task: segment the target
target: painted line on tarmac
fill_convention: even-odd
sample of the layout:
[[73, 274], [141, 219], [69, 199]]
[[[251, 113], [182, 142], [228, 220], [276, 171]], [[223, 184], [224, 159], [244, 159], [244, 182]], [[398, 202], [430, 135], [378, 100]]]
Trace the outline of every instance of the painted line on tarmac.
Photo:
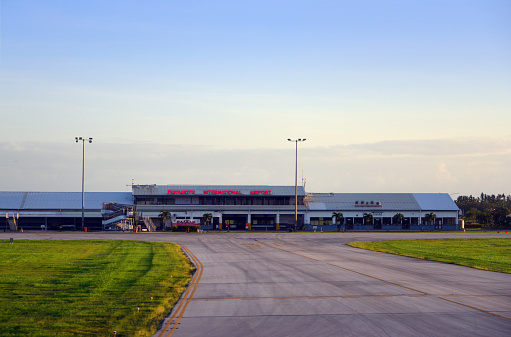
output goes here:
[[[373, 276], [340, 266], [330, 263], [325, 263], [332, 266], [338, 268], [351, 272], [387, 283], [393, 285], [425, 295], [429, 295], [428, 293], [415, 289], [408, 287], [389, 281]], [[318, 262], [323, 262], [323, 261], [313, 258], [297, 253], [287, 250], [270, 245], [260, 241], [256, 241], [271, 248], [279, 250], [286, 252]]]
[[335, 295], [327, 296], [329, 295], [315, 296], [273, 296], [245, 297], [214, 297], [192, 298], [192, 301], [213, 301], [236, 300], [254, 300], [275, 299], [279, 300], [298, 299], [309, 299], [314, 300], [314, 299], [337, 298], [347, 299], [354, 298], [382, 298], [405, 297], [410, 297], [414, 298], [419, 297], [437, 297], [446, 300], [442, 297], [474, 297], [478, 298], [483, 297], [511, 297], [511, 295], [465, 295], [443, 294], [395, 294], [393, 295]]
[[437, 297], [440, 299], [449, 302], [459, 305], [475, 310], [501, 318], [508, 320], [511, 320], [511, 318], [503, 316], [493, 313], [492, 312], [477, 308], [477, 307], [472, 306], [461, 303], [451, 300], [441, 297]]
[[415, 294], [398, 294], [394, 295], [350, 295], [316, 296], [287, 296], [265, 297], [238, 297], [206, 298], [193, 298], [192, 301], [212, 301], [235, 300], [254, 300], [275, 299], [279, 300], [302, 299], [315, 299], [338, 298], [348, 299], [353, 298], [382, 298], [405, 297], [426, 297], [431, 295]]
[[[494, 316], [508, 320], [511, 320], [510, 318], [503, 316], [481, 309], [468, 305], [451, 300], [438, 296], [433, 295], [419, 290], [408, 287], [389, 281], [376, 277], [363, 273], [327, 262], [325, 263], [334, 267], [355, 273], [364, 276], [371, 278], [390, 284], [406, 289], [414, 291], [427, 296], [434, 296], [442, 300], [449, 302], [488, 314]], [[277, 247], [273, 245], [270, 245], [256, 239], [257, 242], [271, 248], [286, 252], [318, 262], [323, 262], [323, 261], [316, 259], [297, 253]], [[441, 296], [448, 297], [443, 295]]]
[[[195, 265], [197, 269], [197, 271], [194, 275], [178, 307], [158, 336], [158, 337], [167, 336], [171, 336], [174, 332], [178, 326], [181, 319], [197, 288], [199, 282], [202, 276], [203, 266], [199, 259], [183, 244], [182, 247], [186, 254], [190, 257], [192, 261]], [[174, 324], [171, 330], [167, 333], [169, 328], [172, 323]]]

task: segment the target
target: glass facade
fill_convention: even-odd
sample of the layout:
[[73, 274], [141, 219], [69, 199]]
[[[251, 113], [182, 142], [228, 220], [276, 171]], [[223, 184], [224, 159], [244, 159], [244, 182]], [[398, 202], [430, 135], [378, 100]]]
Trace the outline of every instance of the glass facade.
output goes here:
[[310, 225], [313, 226], [331, 226], [333, 225], [333, 221], [332, 218], [328, 217], [311, 217], [310, 220]]

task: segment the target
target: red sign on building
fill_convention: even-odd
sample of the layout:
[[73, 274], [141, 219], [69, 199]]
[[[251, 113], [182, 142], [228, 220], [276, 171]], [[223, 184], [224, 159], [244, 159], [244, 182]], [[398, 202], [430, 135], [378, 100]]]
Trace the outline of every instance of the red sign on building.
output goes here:
[[202, 192], [206, 195], [240, 195], [242, 194], [241, 191], [237, 190], [205, 190]]
[[[243, 193], [239, 190], [204, 190], [203, 193], [205, 195], [242, 195], [245, 193]], [[196, 190], [169, 190], [168, 189], [167, 194], [174, 195], [192, 195], [196, 194]], [[252, 195], [271, 195], [273, 191], [269, 190], [251, 190], [249, 194]]]
[[249, 193], [252, 195], [269, 195], [271, 194], [271, 190], [254, 190]]
[[173, 194], [186, 195], [195, 194], [195, 191], [193, 190], [168, 190], [168, 194]]

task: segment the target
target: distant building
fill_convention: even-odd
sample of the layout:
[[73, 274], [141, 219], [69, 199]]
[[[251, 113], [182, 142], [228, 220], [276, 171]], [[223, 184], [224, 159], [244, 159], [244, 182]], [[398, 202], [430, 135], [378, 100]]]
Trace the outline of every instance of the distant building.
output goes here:
[[[167, 211], [171, 217], [167, 224], [186, 221], [200, 222], [203, 229], [216, 230], [282, 230], [294, 228], [295, 214], [295, 186], [235, 185], [134, 185], [131, 192], [85, 192], [85, 226], [92, 230], [101, 230], [118, 226], [120, 222], [133, 217], [149, 230], [162, 229], [164, 225], [160, 215], [162, 211]], [[459, 209], [447, 193], [307, 193], [300, 185], [297, 190], [297, 229], [330, 231], [338, 229], [333, 212], [343, 212], [344, 220], [340, 227], [345, 230], [456, 230]], [[81, 192], [0, 192], [0, 217], [19, 215], [16, 225], [27, 230], [39, 229], [43, 226], [48, 229], [81, 229]], [[204, 213], [211, 213], [212, 219], [210, 225], [202, 221]], [[432, 222], [425, 221], [428, 213], [434, 213], [436, 217]], [[9, 221], [6, 217], [6, 229], [10, 228]]]
[[[81, 229], [82, 192], [0, 192], [0, 218], [6, 219], [5, 227], [9, 228], [9, 221], [13, 226], [14, 220], [11, 218], [19, 216], [16, 222], [18, 229], [31, 230], [46, 228], [52, 230], [57, 230], [63, 228], [64, 230]], [[96, 230], [102, 230], [102, 209], [103, 203], [111, 202], [133, 205], [131, 192], [86, 192], [84, 201], [85, 209], [84, 215], [86, 227]], [[2, 230], [2, 223], [0, 220], [0, 230]]]

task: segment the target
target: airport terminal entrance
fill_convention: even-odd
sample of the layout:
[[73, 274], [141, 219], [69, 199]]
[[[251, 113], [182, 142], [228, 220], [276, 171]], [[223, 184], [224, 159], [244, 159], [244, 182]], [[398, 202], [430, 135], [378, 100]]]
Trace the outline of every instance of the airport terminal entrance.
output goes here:
[[377, 230], [381, 230], [382, 228], [382, 219], [380, 218], [374, 218], [374, 229]]
[[251, 224], [252, 230], [276, 230], [276, 215], [260, 214], [256, 214], [258, 215], [252, 215], [251, 219], [252, 226]]
[[350, 218], [345, 218], [346, 224], [346, 229], [349, 230], [353, 230], [354, 226], [354, 222], [352, 217], [348, 217]]
[[247, 215], [231, 214], [224, 214], [222, 219], [223, 223], [222, 229], [225, 230], [245, 230], [246, 228], [247, 219]]

